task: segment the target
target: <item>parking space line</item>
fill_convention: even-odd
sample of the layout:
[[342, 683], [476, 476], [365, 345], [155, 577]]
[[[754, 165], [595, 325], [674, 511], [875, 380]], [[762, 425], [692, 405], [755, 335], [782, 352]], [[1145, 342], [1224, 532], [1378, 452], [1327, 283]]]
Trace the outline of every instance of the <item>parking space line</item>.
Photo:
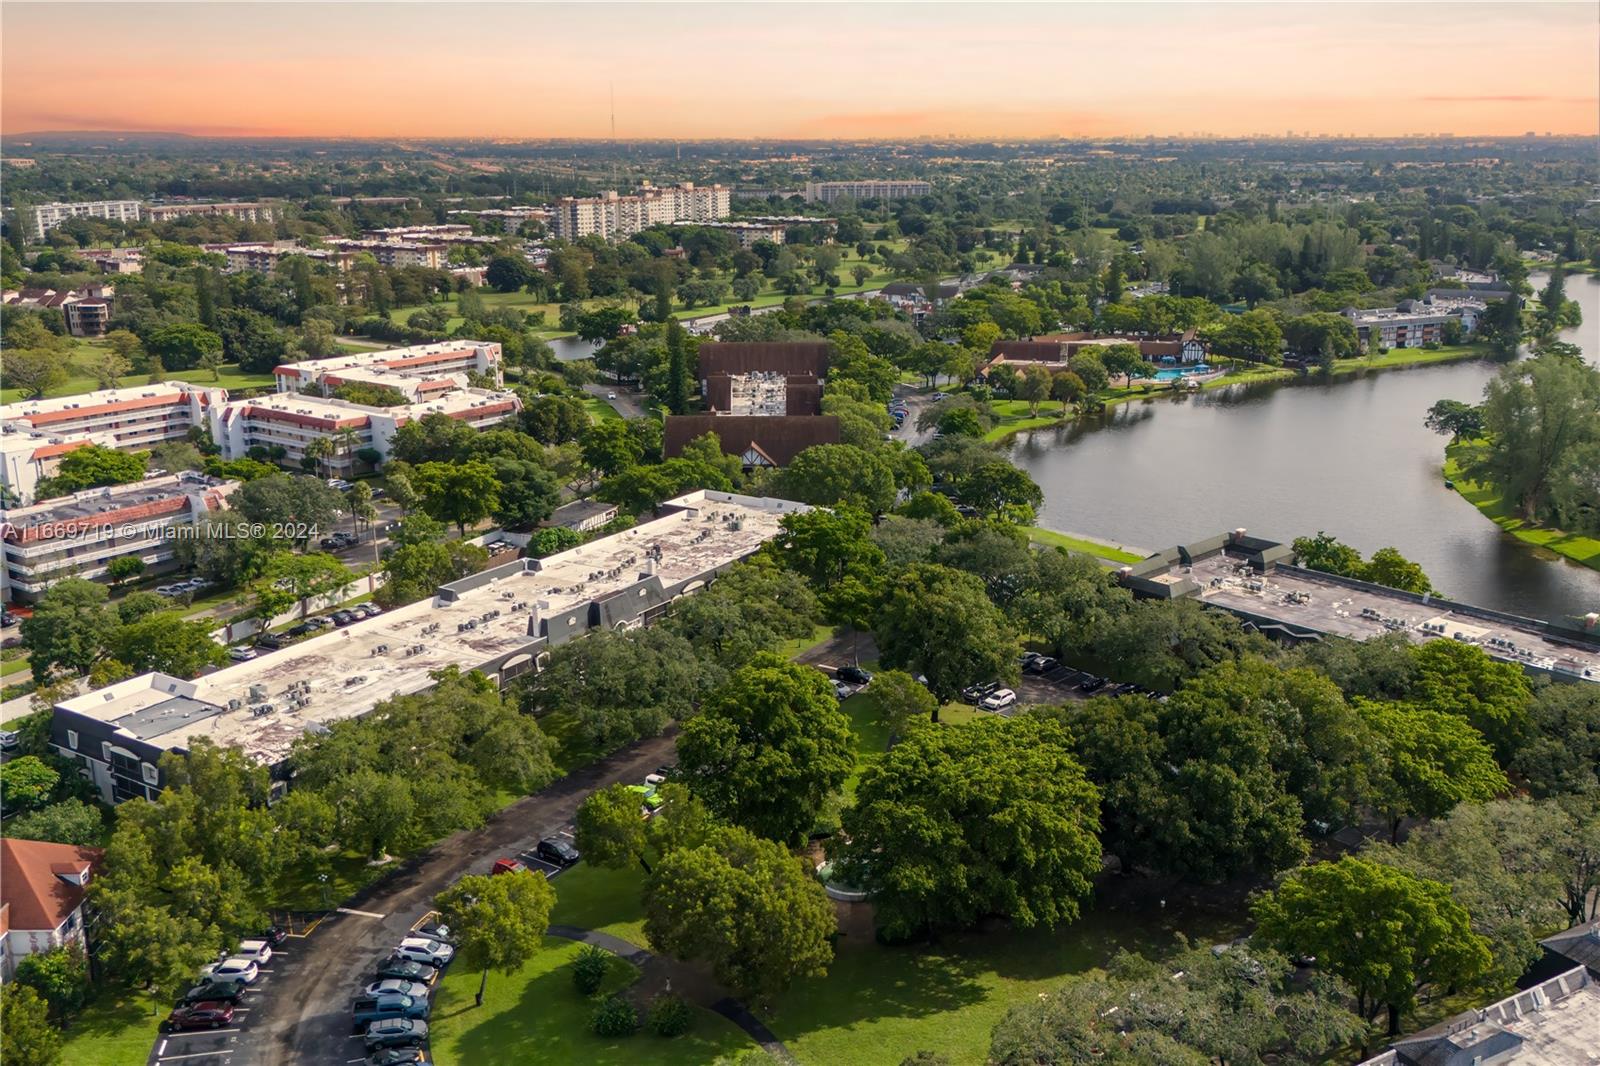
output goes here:
[[237, 1033], [243, 1030], [238, 1027], [224, 1028], [174, 1032], [170, 1034], [170, 1038], [198, 1036], [212, 1036], [229, 1033]]
[[340, 907], [336, 909], [339, 913], [366, 917], [380, 920], [386, 918], [386, 914], [371, 912]]
[[168, 1056], [158, 1059], [158, 1062], [174, 1061], [206, 1057], [216, 1057], [227, 1058], [234, 1052], [230, 1051], [220, 1051], [196, 1053]]

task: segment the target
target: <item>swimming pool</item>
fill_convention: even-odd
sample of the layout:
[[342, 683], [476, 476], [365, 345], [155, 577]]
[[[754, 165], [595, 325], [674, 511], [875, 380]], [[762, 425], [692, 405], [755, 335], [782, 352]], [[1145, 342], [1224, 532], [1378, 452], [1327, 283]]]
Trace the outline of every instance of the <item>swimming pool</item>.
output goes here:
[[1158, 370], [1154, 375], [1154, 380], [1161, 382], [1168, 382], [1181, 379], [1186, 376], [1210, 373], [1211, 368], [1204, 364], [1197, 364], [1191, 367]]

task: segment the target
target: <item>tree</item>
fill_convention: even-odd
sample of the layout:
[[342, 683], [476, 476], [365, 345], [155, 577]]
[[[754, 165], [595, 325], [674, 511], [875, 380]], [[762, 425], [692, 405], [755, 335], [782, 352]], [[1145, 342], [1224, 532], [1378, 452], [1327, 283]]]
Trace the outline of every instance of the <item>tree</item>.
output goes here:
[[624, 308], [614, 307], [604, 307], [580, 314], [576, 322], [575, 331], [581, 339], [593, 342], [599, 342], [613, 339], [621, 333], [624, 327], [637, 322], [637, 314]]
[[1086, 387], [1082, 378], [1070, 370], [1057, 372], [1051, 379], [1050, 398], [1061, 403], [1063, 418], [1067, 414], [1069, 405], [1078, 401], [1085, 393]]
[[979, 578], [951, 568], [932, 564], [917, 564], [905, 569], [893, 579], [883, 605], [874, 620], [873, 631], [885, 666], [925, 675], [932, 693], [942, 702], [951, 700], [968, 685], [991, 680], [1015, 680], [1017, 673], [1018, 638], [1003, 614], [991, 603]]
[[1518, 750], [1527, 728], [1532, 693], [1526, 676], [1518, 664], [1492, 659], [1479, 647], [1451, 640], [1432, 640], [1412, 650], [1416, 671], [1408, 697], [1412, 702], [1435, 711], [1461, 716], [1489, 741], [1502, 765], [1508, 764]]
[[1070, 371], [1076, 375], [1082, 383], [1087, 394], [1094, 395], [1106, 389], [1109, 384], [1109, 375], [1098, 353], [1080, 348], [1077, 354], [1072, 357], [1070, 363]]
[[831, 903], [805, 860], [790, 854], [783, 846], [737, 827], [715, 829], [704, 844], [670, 851], [647, 880], [644, 891], [645, 933], [652, 947], [681, 959], [706, 962], [717, 979], [743, 997], [768, 997], [783, 991], [797, 978], [822, 975], [833, 956], [831, 937], [837, 928]]
[[1212, 344], [1220, 354], [1240, 357], [1252, 361], [1279, 364], [1282, 358], [1283, 333], [1274, 314], [1266, 309], [1255, 309], [1238, 315], [1226, 316], [1224, 321], [1212, 331]]
[[1072, 755], [1066, 729], [1044, 718], [1015, 718], [914, 730], [862, 773], [854, 805], [844, 813], [842, 842], [833, 849], [845, 880], [870, 892], [880, 933], [892, 939], [972, 926], [988, 915], [1004, 915], [1021, 927], [1054, 926], [1075, 920], [1099, 870], [1098, 793]]
[[1039, 404], [1049, 397], [1051, 378], [1049, 371], [1037, 364], [1031, 364], [1025, 368], [1018, 378], [1016, 394], [1018, 398], [1028, 402], [1030, 416], [1037, 416]]
[[1337, 862], [1324, 862], [1295, 871], [1273, 892], [1257, 899], [1251, 909], [1258, 926], [1257, 935], [1287, 954], [1316, 956], [1319, 966], [1346, 980], [1355, 993], [1358, 1013], [1369, 1021], [1387, 1007], [1390, 1035], [1399, 1033], [1403, 1015], [1414, 1007], [1418, 991], [1431, 984], [1450, 987], [1469, 984], [1488, 971], [1492, 961], [1486, 942], [1471, 930], [1468, 913], [1452, 899], [1448, 886], [1348, 855]]
[[923, 721], [931, 721], [939, 706], [938, 700], [928, 688], [909, 674], [899, 670], [885, 670], [875, 674], [865, 696], [873, 706], [876, 720], [885, 727], [891, 738], [905, 736], [914, 724]]
[[71, 450], [58, 462], [55, 475], [39, 480], [35, 494], [40, 498], [74, 493], [85, 489], [130, 483], [140, 480], [146, 474], [146, 462], [141, 456], [91, 444]]
[[590, 424], [588, 415], [581, 403], [571, 397], [559, 395], [546, 395], [535, 398], [525, 405], [520, 417], [522, 429], [542, 444], [553, 445], [577, 439]]
[[1043, 502], [1043, 492], [1027, 472], [1002, 458], [985, 463], [957, 479], [956, 486], [960, 499], [986, 515], [993, 515], [1009, 507], [1021, 508], [1029, 515]]
[[784, 498], [821, 506], [848, 503], [878, 515], [893, 506], [896, 493], [894, 472], [880, 452], [866, 450], [853, 445], [814, 445], [802, 451], [776, 476], [773, 493]]
[[112, 389], [119, 387], [121, 378], [131, 373], [133, 368], [131, 361], [114, 349], [97, 351], [90, 365], [90, 370], [99, 389]]
[[579, 807], [575, 822], [575, 844], [588, 862], [605, 868], [620, 869], [637, 862], [648, 876], [651, 871], [645, 852], [648, 838], [645, 821], [641, 816], [641, 802], [638, 793], [627, 784], [617, 783], [591, 793]]
[[507, 255], [497, 255], [491, 259], [485, 273], [485, 279], [488, 285], [500, 293], [508, 293], [517, 292], [525, 286], [530, 279], [529, 264], [521, 256]]
[[[1583, 901], [1597, 871], [1580, 872], [1571, 851], [1585, 833], [1581, 823], [1557, 803], [1513, 799], [1459, 805], [1445, 817], [1417, 827], [1402, 846], [1375, 845], [1365, 857], [1450, 886], [1453, 898], [1471, 915], [1473, 929], [1489, 942], [1498, 983], [1512, 984], [1541, 954], [1538, 940], [1549, 930], [1565, 927], [1582, 920]], [[1590, 852], [1600, 841], [1596, 809], [1588, 811]], [[1568, 915], [1569, 887], [1580, 904], [1578, 916]]]
[[1482, 413], [1478, 407], [1455, 400], [1441, 399], [1431, 406], [1424, 421], [1426, 427], [1442, 435], [1449, 435], [1453, 441], [1470, 440], [1481, 436], [1484, 428]]
[[1099, 353], [1103, 366], [1109, 375], [1124, 377], [1126, 384], [1131, 385], [1135, 375], [1144, 376], [1147, 365], [1138, 346], [1130, 343], [1109, 344]]
[[1486, 443], [1467, 459], [1470, 474], [1494, 484], [1527, 520], [1546, 516], [1554, 473], [1570, 453], [1600, 439], [1600, 368], [1543, 353], [1508, 365], [1485, 388], [1482, 415]]
[[666, 339], [669, 361], [666, 395], [666, 406], [670, 413], [681, 415], [689, 411], [694, 389], [694, 379], [696, 375], [691, 372], [690, 363], [689, 339], [687, 332], [676, 319], [669, 319], [666, 328]]
[[15, 978], [18, 983], [33, 988], [48, 1005], [51, 1013], [57, 1020], [65, 1020], [83, 1007], [89, 995], [89, 975], [88, 960], [82, 945], [73, 940], [62, 946], [24, 956], [17, 964]]
[[99, 809], [75, 798], [71, 798], [30, 812], [19, 814], [8, 822], [8, 834], [17, 838], [87, 846], [99, 846], [104, 835], [103, 820]]
[[61, 1061], [63, 1038], [61, 1030], [50, 1021], [47, 1005], [34, 988], [12, 982], [0, 990], [0, 1027], [5, 1033], [6, 1062], [15, 1066], [52, 1066]]
[[0, 799], [8, 812], [28, 812], [43, 807], [48, 801], [60, 781], [60, 774], [37, 756], [25, 755], [11, 760], [0, 767]]
[[108, 640], [108, 650], [112, 657], [138, 672], [155, 671], [182, 678], [194, 678], [205, 666], [220, 665], [228, 661], [226, 649], [210, 637], [213, 624], [210, 620], [186, 620], [181, 613], [164, 611], [147, 615], [116, 630]]
[[293, 545], [302, 546], [321, 530], [334, 528], [337, 512], [344, 508], [343, 497], [317, 477], [278, 475], [251, 480], [239, 487], [230, 498], [230, 505], [247, 522], [261, 525], [272, 531], [284, 530]]
[[149, 353], [157, 358], [167, 371], [196, 369], [206, 352], [223, 352], [223, 338], [213, 331], [195, 322], [180, 322], [158, 328], [145, 337], [144, 346]]
[[494, 466], [480, 459], [457, 463], [428, 462], [415, 468], [412, 479], [420, 495], [423, 509], [430, 516], [440, 521], [454, 523], [463, 536], [467, 525], [474, 524], [490, 515], [500, 506], [500, 485]]
[[785, 566], [803, 575], [820, 589], [826, 589], [843, 579], [852, 569], [883, 567], [883, 553], [871, 540], [872, 520], [866, 512], [846, 504], [831, 510], [817, 509], [785, 515], [780, 522], [780, 533], [772, 545]]
[[601, 631], [553, 650], [548, 665], [528, 681], [522, 693], [522, 708], [531, 713], [564, 712], [575, 720], [575, 734], [592, 747], [606, 753], [641, 737], [657, 735], [672, 718], [687, 717], [705, 690], [708, 681], [690, 644], [665, 626], [627, 632]]
[[684, 723], [676, 745], [687, 784], [715, 815], [774, 841], [794, 842], [811, 828], [829, 795], [841, 786], [854, 766], [853, 737], [848, 718], [840, 709], [827, 679], [816, 669], [788, 662], [774, 653], [761, 652], [705, 699], [698, 713]]
[[643, 449], [625, 422], [613, 419], [593, 423], [584, 431], [579, 441], [584, 462], [590, 469], [603, 476], [615, 476], [643, 459]]
[[1384, 547], [1376, 550], [1363, 568], [1362, 578], [1373, 583], [1420, 595], [1435, 591], [1420, 565], [1407, 559], [1394, 547]]
[[30, 666], [35, 683], [45, 684], [56, 667], [74, 675], [86, 674], [104, 651], [117, 622], [115, 614], [107, 607], [108, 593], [104, 586], [81, 578], [66, 578], [52, 585], [36, 604], [32, 615], [23, 620], [19, 628], [22, 642], [29, 650]]
[[1446, 814], [1460, 802], [1482, 802], [1508, 791], [1509, 784], [1480, 733], [1460, 716], [1398, 702], [1380, 702], [1358, 699], [1355, 707], [1369, 726], [1382, 762], [1374, 778], [1374, 804], [1389, 820], [1392, 839], [1397, 839], [1400, 826], [1406, 817], [1434, 818]]
[[350, 584], [355, 576], [334, 556], [321, 552], [302, 555], [279, 553], [273, 556], [262, 575], [251, 588], [254, 603], [251, 614], [264, 620], [273, 618], [299, 604], [302, 619], [310, 611], [312, 600], [336, 595]]
[[509, 975], [519, 970], [541, 947], [555, 900], [555, 891], [543, 874], [524, 871], [498, 876], [466, 875], [434, 899], [442, 923], [449, 925], [460, 958], [471, 968], [481, 968], [483, 975], [476, 1002], [481, 1007], [488, 973], [492, 969]]
[[1528, 731], [1509, 768], [1536, 798], [1573, 794], [1591, 794], [1600, 792], [1600, 687], [1556, 684], [1542, 687], [1536, 694], [1530, 709]]
[[67, 361], [65, 356], [57, 352], [44, 349], [13, 348], [8, 345], [6, 355], [5, 376], [7, 386], [21, 390], [23, 399], [42, 399], [48, 392], [65, 384], [68, 379]]
[[531, 529], [549, 516], [560, 502], [560, 486], [555, 476], [541, 464], [533, 461], [497, 456], [488, 461], [498, 486], [495, 506], [489, 511], [495, 522], [503, 527], [516, 530]]

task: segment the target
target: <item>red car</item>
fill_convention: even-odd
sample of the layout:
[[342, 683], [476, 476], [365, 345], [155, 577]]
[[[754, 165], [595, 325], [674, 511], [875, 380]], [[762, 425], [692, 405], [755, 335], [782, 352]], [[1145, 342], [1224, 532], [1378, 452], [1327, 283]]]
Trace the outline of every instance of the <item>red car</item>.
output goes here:
[[522, 862], [509, 858], [500, 858], [494, 862], [491, 872], [491, 876], [509, 873], [526, 872], [527, 868]]
[[235, 1009], [232, 1004], [219, 1001], [203, 1001], [175, 1008], [162, 1026], [169, 1031], [206, 1028], [216, 1029], [228, 1025], [233, 1021]]

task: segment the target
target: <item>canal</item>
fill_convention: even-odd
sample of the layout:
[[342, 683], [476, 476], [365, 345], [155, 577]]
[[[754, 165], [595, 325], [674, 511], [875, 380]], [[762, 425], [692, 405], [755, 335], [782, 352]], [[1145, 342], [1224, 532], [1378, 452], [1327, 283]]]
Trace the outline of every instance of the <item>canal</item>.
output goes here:
[[[1097, 419], [1019, 437], [1011, 455], [1045, 491], [1039, 522], [1047, 527], [1154, 549], [1242, 526], [1261, 536], [1285, 541], [1324, 530], [1366, 553], [1390, 545], [1421, 564], [1436, 587], [1451, 598], [1543, 619], [1600, 610], [1600, 572], [1540, 553], [1508, 536], [1442, 483], [1443, 439], [1421, 424], [1427, 408], [1442, 397], [1478, 403], [1496, 364], [1471, 362], [1337, 379], [1237, 387], [1188, 396], [1168, 396], [1116, 406]], [[1567, 279], [1567, 295], [1582, 304], [1584, 325], [1564, 335], [1600, 366], [1600, 279], [1585, 274]]]

